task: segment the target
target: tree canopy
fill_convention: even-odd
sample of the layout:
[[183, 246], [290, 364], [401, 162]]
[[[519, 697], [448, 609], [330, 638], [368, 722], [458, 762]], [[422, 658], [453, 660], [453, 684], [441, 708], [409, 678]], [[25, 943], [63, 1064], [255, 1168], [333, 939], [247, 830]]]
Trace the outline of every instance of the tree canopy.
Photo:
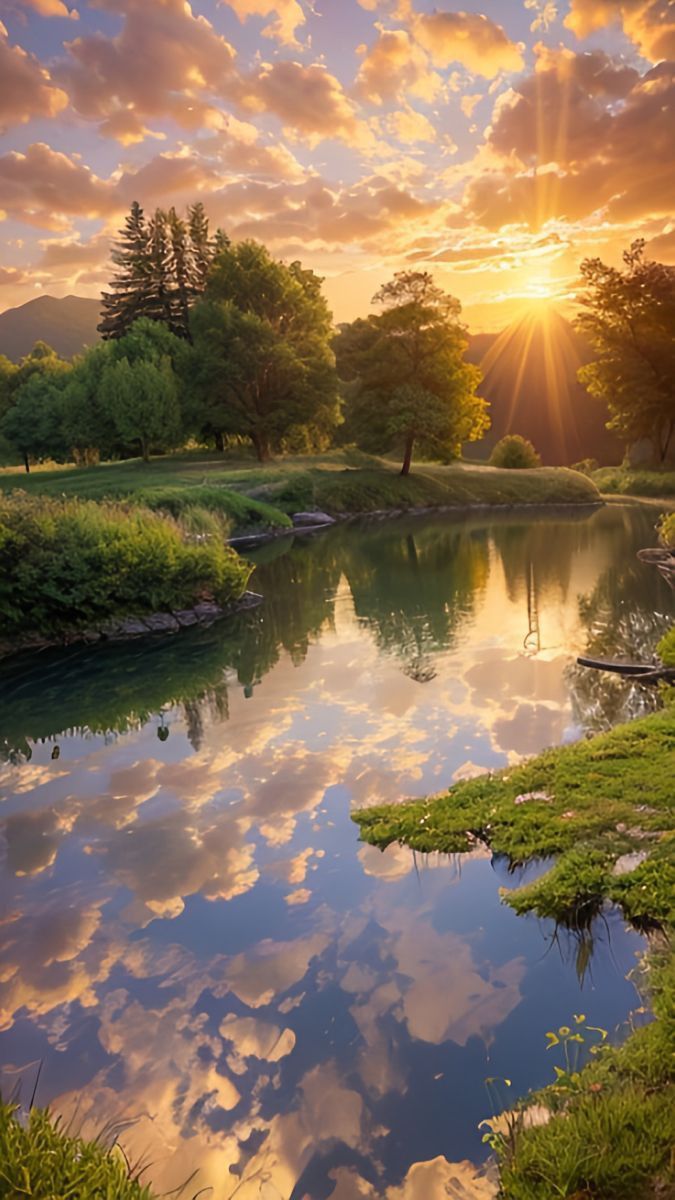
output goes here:
[[403, 450], [402, 474], [408, 475], [415, 445], [424, 453], [447, 459], [458, 455], [463, 442], [479, 439], [488, 428], [487, 403], [474, 393], [481, 377], [478, 368], [464, 361], [467, 342], [459, 301], [442, 291], [428, 272], [402, 271], [380, 289], [372, 300], [382, 311], [344, 327], [335, 342], [339, 374], [346, 384], [346, 430], [364, 449], [378, 452], [396, 447]]
[[608, 428], [616, 430], [630, 445], [646, 438], [653, 444], [655, 461], [662, 464], [675, 454], [675, 267], [648, 260], [645, 255], [645, 242], [639, 239], [623, 255], [623, 270], [608, 266], [598, 258], [584, 260], [580, 269], [586, 288], [581, 297], [583, 308], [576, 323], [589, 340], [597, 358], [579, 371], [579, 377], [591, 394], [607, 403], [611, 416]]
[[295, 428], [311, 425], [331, 429], [338, 420], [338, 390], [334, 356], [330, 344], [332, 333], [331, 315], [321, 291], [321, 280], [298, 263], [287, 265], [272, 258], [264, 245], [251, 241], [222, 245], [214, 258], [203, 298], [194, 307], [191, 318], [194, 339], [193, 374], [198, 423], [201, 430], [250, 438], [261, 462], [265, 460]]

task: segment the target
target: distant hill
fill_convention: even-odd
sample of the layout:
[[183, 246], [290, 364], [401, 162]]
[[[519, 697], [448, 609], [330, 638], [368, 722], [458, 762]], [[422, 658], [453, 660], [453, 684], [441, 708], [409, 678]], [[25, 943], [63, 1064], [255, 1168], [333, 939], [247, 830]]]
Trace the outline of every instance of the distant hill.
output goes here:
[[100, 301], [71, 295], [60, 299], [44, 295], [0, 314], [0, 353], [16, 362], [29, 353], [37, 340], [44, 340], [63, 357], [69, 358], [97, 340], [99, 336], [96, 327], [100, 319]]
[[479, 391], [490, 402], [491, 428], [486, 438], [463, 447], [467, 458], [487, 458], [495, 443], [507, 433], [517, 433], [531, 440], [540, 454], [545, 465], [570, 465], [584, 458], [595, 458], [604, 466], [622, 461], [624, 446], [604, 427], [609, 415], [603, 405], [589, 395], [577, 379], [577, 369], [592, 357], [588, 344], [563, 317], [551, 310], [519, 319], [500, 334], [476, 334], [471, 337], [466, 357], [481, 366], [485, 377]]

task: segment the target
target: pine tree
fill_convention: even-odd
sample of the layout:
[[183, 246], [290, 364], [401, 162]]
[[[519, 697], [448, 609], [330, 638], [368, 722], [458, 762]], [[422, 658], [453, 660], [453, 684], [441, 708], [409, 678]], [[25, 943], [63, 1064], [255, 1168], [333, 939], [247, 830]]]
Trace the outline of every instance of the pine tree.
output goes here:
[[148, 257], [148, 267], [149, 285], [145, 309], [141, 315], [164, 323], [172, 327], [172, 303], [174, 287], [171, 258], [171, 249], [167, 214], [158, 208], [149, 222]]
[[209, 221], [202, 202], [198, 202], [188, 208], [188, 224], [191, 254], [190, 284], [193, 298], [200, 296], [204, 291], [208, 275], [214, 256], [214, 244], [209, 232]]
[[170, 279], [170, 328], [176, 335], [191, 341], [189, 322], [189, 306], [192, 293], [192, 282], [194, 255], [192, 243], [185, 221], [178, 217], [174, 208], [168, 212], [167, 223], [169, 254], [168, 270]]
[[103, 293], [101, 319], [98, 330], [104, 340], [117, 338], [124, 335], [139, 316], [146, 315], [150, 289], [149, 232], [143, 211], [138, 202], [134, 201], [118, 241], [112, 252], [112, 260], [118, 270], [110, 285], [111, 291]]

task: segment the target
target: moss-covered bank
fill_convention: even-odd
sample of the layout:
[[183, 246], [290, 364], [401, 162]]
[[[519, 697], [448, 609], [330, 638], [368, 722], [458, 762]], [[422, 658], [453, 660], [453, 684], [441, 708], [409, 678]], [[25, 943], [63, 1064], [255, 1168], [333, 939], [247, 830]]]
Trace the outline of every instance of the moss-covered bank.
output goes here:
[[353, 814], [365, 841], [383, 848], [395, 840], [421, 851], [461, 852], [480, 841], [515, 864], [553, 858], [552, 862], [535, 881], [504, 893], [503, 898], [518, 914], [535, 913], [583, 931], [608, 901], [615, 902], [639, 928], [652, 930], [660, 948], [648, 957], [656, 1022], [632, 1034], [622, 1047], [610, 1047], [581, 1072], [567, 1073], [541, 1094], [526, 1098], [490, 1138], [500, 1158], [502, 1194], [506, 1200], [551, 1200], [554, 1196], [583, 1200], [644, 1200], [675, 1195], [675, 1076], [675, 962], [668, 941], [675, 927], [675, 708], [670, 704], [665, 710], [584, 742], [551, 750], [519, 766], [459, 783], [445, 793], [427, 800], [361, 810]]

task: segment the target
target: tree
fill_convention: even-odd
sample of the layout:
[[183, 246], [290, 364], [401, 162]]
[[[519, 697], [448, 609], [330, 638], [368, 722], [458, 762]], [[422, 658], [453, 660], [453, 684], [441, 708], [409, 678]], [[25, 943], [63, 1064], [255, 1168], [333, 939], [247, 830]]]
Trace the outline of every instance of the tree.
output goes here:
[[5, 410], [0, 420], [0, 430], [23, 460], [26, 471], [30, 471], [30, 458], [62, 457], [65, 446], [60, 431], [62, 394], [71, 369], [71, 364], [62, 358], [44, 341], [37, 341], [30, 353], [12, 370], [3, 370], [3, 403]]
[[64, 443], [61, 426], [61, 405], [64, 377], [58, 373], [36, 373], [31, 375], [17, 392], [14, 404], [9, 408], [2, 421], [2, 431], [21, 456], [27, 473], [30, 473], [30, 459], [62, 458], [67, 448]]
[[579, 377], [591, 394], [606, 403], [612, 416], [607, 428], [615, 430], [631, 444], [646, 438], [653, 444], [655, 461], [662, 464], [673, 454], [675, 446], [675, 268], [645, 258], [645, 242], [639, 239], [623, 254], [624, 270], [609, 267], [597, 258], [584, 260], [580, 268], [586, 289], [580, 298], [584, 309], [577, 317], [577, 326], [585, 334], [596, 354], [596, 360], [579, 370]]
[[252, 241], [231, 245], [222, 239], [210, 271], [204, 298], [195, 305], [191, 316], [194, 340], [193, 368], [200, 426], [221, 435], [232, 434], [249, 437], [261, 462], [267, 460], [293, 428], [310, 424], [322, 428], [333, 427], [338, 420], [338, 391], [334, 356], [330, 347], [331, 316], [321, 291], [321, 280], [295, 262], [289, 266], [272, 259], [265, 247]]
[[409, 473], [416, 444], [424, 453], [449, 458], [457, 455], [463, 442], [480, 438], [489, 426], [485, 401], [474, 394], [481, 377], [478, 368], [463, 361], [467, 342], [464, 328], [460, 323], [460, 303], [437, 287], [428, 272], [403, 271], [378, 291], [373, 300], [383, 311], [344, 327], [334, 342], [339, 373], [346, 385], [346, 432], [364, 448], [378, 453], [398, 445], [403, 451], [402, 476]]
[[167, 448], [177, 443], [180, 435], [180, 416], [175, 375], [169, 357], [162, 358], [158, 364], [145, 360], [131, 361], [124, 357], [107, 365], [103, 374], [101, 388], [102, 399], [120, 437], [127, 442], [139, 441], [143, 460], [149, 462], [150, 448], [155, 445]]
[[209, 221], [202, 202], [198, 202], [188, 207], [188, 227], [191, 251], [190, 280], [191, 291], [193, 296], [199, 296], [204, 292], [215, 251], [214, 244], [209, 232]]
[[138, 202], [133, 201], [129, 215], [114, 247], [111, 256], [117, 272], [110, 285], [111, 290], [102, 294], [102, 315], [98, 329], [104, 340], [122, 337], [139, 316], [146, 315], [150, 289], [149, 231], [143, 210]]

